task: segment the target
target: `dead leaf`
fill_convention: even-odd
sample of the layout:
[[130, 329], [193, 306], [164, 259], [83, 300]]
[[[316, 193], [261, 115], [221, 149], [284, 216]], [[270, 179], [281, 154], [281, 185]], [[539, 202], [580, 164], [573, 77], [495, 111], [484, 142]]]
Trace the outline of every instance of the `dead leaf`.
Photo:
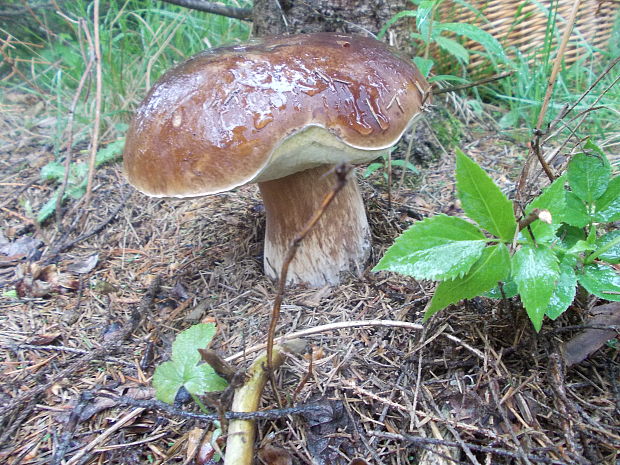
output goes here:
[[35, 263], [19, 264], [16, 268], [16, 275], [17, 281], [16, 286], [16, 291], [19, 297], [30, 297], [39, 298], [48, 296], [53, 293], [62, 293], [68, 290], [76, 290], [79, 285], [78, 281], [65, 275], [60, 275], [55, 264], [44, 266]]
[[39, 258], [40, 254], [39, 248], [43, 245], [42, 241], [31, 236], [23, 236], [12, 242], [4, 241], [0, 242], [0, 254], [7, 256], [2, 260], [7, 262], [22, 260], [20, 259], [32, 260], [36, 260]]
[[61, 336], [61, 333], [54, 333], [50, 334], [38, 334], [29, 339], [27, 343], [31, 345], [38, 345], [36, 346], [48, 345]]
[[293, 462], [291, 454], [287, 451], [285, 449], [268, 444], [258, 450], [258, 457], [267, 465], [292, 465]]
[[341, 451], [351, 456], [352, 450], [352, 445], [349, 439], [350, 421], [342, 402], [333, 400], [322, 400], [312, 404], [318, 408], [302, 414], [307, 424], [307, 449], [314, 459], [316, 465], [332, 465], [345, 464]]
[[[603, 346], [607, 341], [613, 338], [617, 335], [617, 331], [613, 329], [599, 329], [591, 328], [583, 331], [562, 345], [562, 352], [566, 366], [570, 366], [579, 363]], [[586, 325], [597, 326], [605, 326], [620, 325], [620, 301], [594, 307], [592, 311], [593, 315], [586, 323]]]
[[83, 259], [72, 263], [66, 266], [66, 270], [69, 272], [79, 274], [86, 274], [93, 270], [97, 264], [99, 260], [99, 254], [95, 253]]

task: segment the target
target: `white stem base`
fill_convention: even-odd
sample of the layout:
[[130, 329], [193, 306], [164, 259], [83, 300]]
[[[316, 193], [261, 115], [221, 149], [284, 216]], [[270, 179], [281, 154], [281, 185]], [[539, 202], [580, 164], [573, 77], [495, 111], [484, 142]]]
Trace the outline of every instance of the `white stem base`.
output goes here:
[[[352, 171], [346, 184], [336, 196], [319, 221], [302, 241], [295, 257], [290, 265], [287, 280], [287, 284], [305, 284], [312, 287], [338, 284], [342, 272], [352, 272], [360, 274], [370, 251], [370, 232], [362, 199]], [[332, 165], [325, 165], [296, 173], [280, 179], [258, 183], [266, 210], [267, 221], [265, 238], [264, 261], [265, 273], [274, 280], [278, 280], [284, 259], [293, 240], [319, 206], [326, 195], [333, 190], [336, 180]]]

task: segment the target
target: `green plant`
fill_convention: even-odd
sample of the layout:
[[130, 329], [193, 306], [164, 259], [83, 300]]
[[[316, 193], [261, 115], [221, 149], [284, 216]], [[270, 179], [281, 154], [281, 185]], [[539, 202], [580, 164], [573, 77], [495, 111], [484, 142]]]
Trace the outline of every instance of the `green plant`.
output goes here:
[[389, 154], [381, 156], [379, 160], [368, 165], [364, 171], [363, 177], [367, 178], [380, 169], [384, 170], [383, 175], [384, 179], [388, 180], [388, 171], [389, 167], [394, 168], [400, 168], [406, 172], [408, 171], [412, 174], [418, 174], [419, 172], [415, 165], [408, 161], [399, 159], [393, 160], [391, 158], [392, 149]]
[[[379, 32], [378, 37], [382, 38], [390, 26], [403, 18], [411, 17], [415, 18], [416, 31], [411, 33], [411, 38], [423, 46], [418, 49], [424, 49], [423, 56], [414, 57], [414, 62], [424, 76], [428, 77], [435, 62], [430, 56], [431, 45], [436, 45], [445, 53], [454, 58], [464, 67], [468, 64], [472, 52], [464, 47], [457, 41], [450, 37], [455, 35], [465, 37], [482, 45], [491, 61], [495, 62], [499, 61], [504, 62], [506, 58], [502, 46], [492, 35], [476, 26], [471, 24], [462, 23], [442, 22], [437, 19], [438, 6], [445, 0], [409, 0], [417, 7], [413, 10], [406, 10], [399, 12], [390, 19]], [[429, 83], [438, 80], [464, 81], [464, 79], [454, 75], [440, 75], [429, 78]], [[467, 8], [474, 9], [469, 4]]]
[[420, 279], [440, 281], [426, 311], [424, 320], [451, 304], [485, 294], [490, 297], [511, 297], [518, 294], [537, 332], [541, 329], [544, 316], [555, 319], [567, 309], [574, 299], [577, 282], [593, 295], [607, 300], [620, 301], [620, 275], [611, 265], [620, 263], [620, 230], [605, 231], [605, 224], [620, 220], [620, 176], [612, 176], [611, 166], [602, 150], [589, 140], [582, 151], [573, 157], [565, 174], [557, 179], [524, 208], [526, 217], [517, 223], [512, 203], [479, 165], [458, 150], [456, 171], [457, 193], [465, 213], [474, 223], [461, 218], [441, 215], [428, 218], [415, 224], [402, 234], [387, 251], [373, 271], [388, 270]]
[[[63, 202], [70, 198], [78, 200], [85, 195], [87, 187], [88, 175], [88, 167], [86, 162], [75, 162], [70, 164], [66, 187], [63, 194]], [[125, 138], [120, 138], [101, 149], [97, 152], [95, 162], [95, 167], [99, 167], [120, 157], [124, 146]], [[53, 161], [42, 167], [40, 175], [43, 180], [59, 184], [63, 183], [66, 168], [61, 162]], [[51, 216], [55, 210], [60, 192], [59, 188], [46, 203], [42, 206], [37, 215], [37, 221], [41, 223]]]
[[[523, 2], [512, 20], [511, 29], [532, 20], [533, 14], [539, 11], [547, 16], [545, 32], [540, 45], [523, 46], [506, 49], [512, 58], [510, 67], [514, 72], [505, 78], [477, 90], [479, 98], [501, 106], [499, 125], [504, 129], [521, 127], [532, 128], [537, 126], [537, 121], [548, 85], [548, 80], [562, 35], [558, 26], [566, 23], [567, 18], [558, 16], [559, 2], [552, 2], [550, 7], [538, 1], [529, 1]], [[566, 106], [578, 101], [573, 116], [592, 107], [598, 108], [596, 112], [591, 113], [581, 128], [572, 124], [564, 129], [565, 135], [575, 134], [579, 137], [595, 134], [603, 140], [616, 132], [620, 98], [620, 87], [615, 85], [617, 71], [601, 75], [611, 60], [616, 57], [618, 30], [617, 24], [609, 41], [608, 51], [594, 48], [576, 27], [571, 35], [571, 47], [579, 47], [579, 59], [571, 64], [563, 62], [554, 87], [553, 98], [546, 114], [545, 122], [553, 121]], [[500, 70], [490, 62], [487, 72], [491, 74]]]
[[171, 360], [160, 364], [156, 369], [153, 376], [153, 385], [155, 389], [157, 399], [172, 404], [180, 388], [184, 387], [204, 412], [206, 409], [198, 397], [206, 392], [224, 390], [228, 383], [216, 373], [211, 366], [205, 363], [200, 363], [201, 356], [198, 350], [206, 348], [216, 333], [216, 324], [208, 323], [195, 325], [178, 334], [172, 346]]

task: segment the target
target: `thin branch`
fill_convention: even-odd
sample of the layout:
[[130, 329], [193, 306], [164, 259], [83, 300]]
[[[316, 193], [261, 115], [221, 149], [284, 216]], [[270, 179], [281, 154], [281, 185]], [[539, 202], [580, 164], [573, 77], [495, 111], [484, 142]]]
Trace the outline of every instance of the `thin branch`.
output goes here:
[[[189, 412], [158, 400], [151, 400], [137, 399], [127, 396], [114, 396], [101, 393], [104, 397], [108, 397], [116, 402], [119, 406], [128, 406], [163, 412], [174, 416], [193, 419], [201, 421], [210, 422], [220, 420], [220, 413], [209, 414]], [[288, 408], [264, 410], [249, 412], [225, 412], [225, 418], [231, 420], [276, 420], [291, 415], [296, 415], [305, 414], [319, 410], [323, 408], [319, 403], [310, 403]]]
[[319, 220], [340, 190], [346, 185], [348, 173], [351, 171], [351, 167], [343, 163], [335, 167], [335, 171], [337, 182], [333, 189], [324, 198], [321, 204], [311, 217], [292, 241], [282, 265], [277, 291], [274, 301], [267, 338], [267, 366], [271, 385], [280, 406], [281, 404], [273, 372], [272, 360], [274, 340], [287, 278], [289, 266], [295, 256], [302, 241]]
[[438, 95], [450, 92], [453, 92], [483, 85], [492, 82], [503, 79], [512, 75], [516, 72], [510, 71], [479, 80], [472, 83], [463, 84], [447, 88], [433, 90], [432, 93], [434, 95]]
[[[551, 98], [555, 84], [569, 39], [571, 35], [581, 0], [575, 0], [573, 6], [570, 16], [554, 61], [552, 70], [549, 78], [545, 95], [537, 120], [535, 140], [531, 143], [529, 152], [517, 184], [515, 208], [523, 201], [525, 194], [526, 184], [529, 178], [535, 156], [539, 161], [542, 160], [540, 153], [540, 141], [544, 134], [542, 127], [544, 120]], [[549, 177], [549, 172], [545, 170]], [[535, 149], [539, 150], [538, 154]], [[543, 162], [543, 170], [545, 166]]]
[[[343, 329], [362, 327], [395, 327], [418, 331], [423, 330], [423, 325], [404, 321], [394, 320], [357, 320], [353, 321], [349, 321], [333, 323], [309, 328], [284, 335], [275, 339], [275, 343], [280, 344], [285, 341], [293, 339], [297, 339], [316, 334]], [[485, 359], [484, 354], [479, 351], [452, 334], [441, 332], [442, 336], [460, 345], [481, 359]], [[233, 362], [250, 354], [266, 348], [266, 344], [259, 344], [234, 354], [224, 359], [228, 362]]]
[[545, 223], [550, 224], [552, 223], [551, 213], [547, 210], [541, 210], [536, 208], [525, 217], [519, 221], [518, 226], [518, 230], [521, 231], [529, 226], [536, 220], [540, 220]]
[[[58, 231], [62, 233], [62, 205], [64, 196], [68, 182], [71, 167], [72, 157], [73, 133], [73, 125], [75, 113], [78, 101], [87, 78], [90, 73], [94, 60], [93, 56], [91, 56], [82, 75], [72, 101], [69, 113], [69, 119], [67, 125], [68, 139], [65, 157], [65, 171], [62, 183], [57, 193], [56, 210], [55, 208], [56, 223]], [[86, 28], [86, 26], [83, 19], [80, 19], [80, 27]]]
[[[462, 446], [457, 442], [411, 435], [407, 434], [400, 434], [377, 431], [369, 431], [370, 435], [381, 439], [396, 440], [408, 443], [412, 445], [421, 446], [432, 444], [448, 447], [454, 447], [459, 448]], [[512, 458], [517, 460], [521, 458], [520, 454], [506, 449], [502, 449], [494, 447], [484, 446], [470, 443], [466, 443], [467, 447], [474, 451], [500, 456]], [[531, 454], [527, 454], [528, 459], [534, 462], [557, 465], [567, 465], [567, 463], [562, 461], [556, 460], [543, 456]]]
[[99, 27], [99, 0], [94, 0], [93, 15], [94, 41], [93, 47], [94, 51], [96, 74], [95, 116], [93, 132], [91, 141], [87, 187], [84, 204], [84, 208], [87, 213], [89, 205], [91, 199], [97, 150], [98, 151], [101, 114], [102, 92], [102, 66], [101, 49]]
[[543, 124], [547, 109], [551, 99], [556, 81], [568, 42], [571, 35], [581, 1], [582, 0], [575, 0], [570, 15], [569, 20], [563, 35], [561, 43], [554, 61], [552, 71], [549, 79], [545, 96], [539, 115], [536, 128], [541, 129]]
[[167, 3], [173, 4], [187, 8], [214, 14], [231, 18], [247, 21], [252, 21], [252, 9], [235, 7], [225, 5], [219, 2], [215, 2], [204, 0], [161, 0]]

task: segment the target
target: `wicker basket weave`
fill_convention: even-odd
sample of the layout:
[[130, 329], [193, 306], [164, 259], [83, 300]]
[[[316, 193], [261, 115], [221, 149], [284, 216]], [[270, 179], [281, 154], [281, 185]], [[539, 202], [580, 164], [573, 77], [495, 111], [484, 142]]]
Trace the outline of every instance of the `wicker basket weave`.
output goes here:
[[[492, 34], [503, 45], [509, 56], [514, 56], [516, 48], [524, 55], [530, 57], [533, 50], [542, 50], [545, 40], [549, 8], [557, 2], [548, 0], [535, 1], [531, 0], [516, 1], [504, 0], [471, 0], [470, 4], [480, 11], [483, 17], [450, 0], [445, 0], [440, 7], [440, 18], [442, 22], [456, 22], [473, 24]], [[578, 13], [574, 29], [564, 57], [566, 64], [572, 64], [583, 56], [586, 51], [585, 43], [596, 51], [607, 48], [615, 18], [620, 10], [620, 0], [582, 0]], [[573, 6], [573, 0], [558, 0], [556, 22], [557, 26], [556, 37], [561, 37]], [[477, 71], [484, 62], [484, 58], [476, 54], [471, 57], [469, 71]], [[463, 45], [470, 50], [483, 50], [479, 43], [468, 41]]]

